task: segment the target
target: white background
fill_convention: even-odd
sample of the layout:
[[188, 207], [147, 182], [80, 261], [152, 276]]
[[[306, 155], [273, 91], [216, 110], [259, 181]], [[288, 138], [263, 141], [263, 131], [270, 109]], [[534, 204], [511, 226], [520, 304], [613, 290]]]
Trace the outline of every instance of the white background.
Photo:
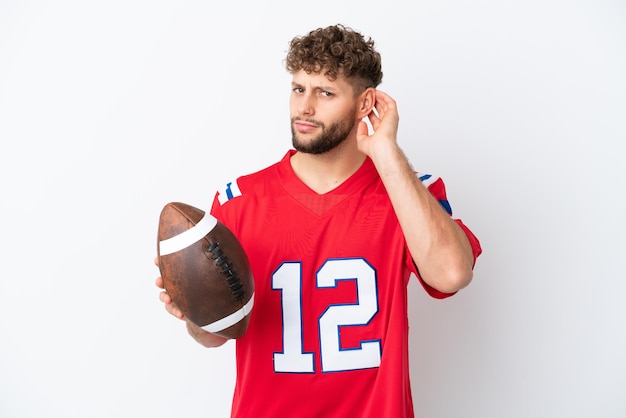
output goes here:
[[221, 182], [258, 169], [279, 159], [290, 145], [288, 117], [289, 77], [281, 64], [290, 38], [321, 26], [342, 22], [374, 38], [383, 57], [384, 82], [380, 87], [396, 98], [401, 113], [400, 142], [416, 168], [444, 177], [453, 209], [477, 234], [484, 248], [471, 285], [449, 301], [430, 300], [415, 281], [411, 286], [411, 372], [417, 416], [432, 418], [587, 418], [626, 418], [626, 309], [624, 165], [626, 130], [626, 5], [620, 0], [461, 1], [457, 0], [391, 1], [241, 2], [117, 0], [109, 1], [0, 1], [0, 192], [2, 269], [0, 275], [0, 417], [38, 417], [227, 417], [234, 380], [233, 343], [216, 350], [205, 350], [188, 337], [182, 324], [164, 311], [154, 284], [157, 220], [162, 205], [175, 199], [206, 208]]

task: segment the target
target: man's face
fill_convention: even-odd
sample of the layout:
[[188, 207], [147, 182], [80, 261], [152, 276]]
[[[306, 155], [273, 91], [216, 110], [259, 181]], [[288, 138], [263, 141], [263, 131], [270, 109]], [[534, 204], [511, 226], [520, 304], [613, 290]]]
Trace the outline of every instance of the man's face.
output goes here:
[[343, 76], [339, 76], [336, 80], [332, 81], [322, 74], [308, 74], [302, 70], [293, 74], [290, 103], [292, 139], [293, 146], [297, 151], [314, 154], [321, 154], [331, 150], [341, 143], [349, 136], [356, 126], [356, 104], [352, 87]]

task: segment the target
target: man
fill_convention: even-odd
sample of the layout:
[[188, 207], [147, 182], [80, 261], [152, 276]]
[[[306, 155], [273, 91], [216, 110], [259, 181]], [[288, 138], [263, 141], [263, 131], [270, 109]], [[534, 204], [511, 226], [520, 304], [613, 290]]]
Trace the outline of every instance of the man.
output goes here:
[[[293, 150], [289, 150], [281, 161], [259, 172], [240, 177], [216, 194], [211, 213], [237, 235], [248, 255], [255, 279], [255, 305], [246, 335], [236, 341], [237, 375], [232, 407], [232, 417], [372, 417], [410, 417], [414, 416], [409, 377], [407, 286], [411, 274], [415, 274], [431, 297], [446, 298], [470, 284], [475, 260], [482, 251], [478, 240], [460, 220], [453, 219], [441, 178], [415, 173], [396, 140], [399, 117], [394, 99], [376, 88], [382, 80], [381, 59], [372, 40], [340, 24], [315, 30], [291, 41], [285, 64], [292, 77], [290, 104]], [[213, 348], [227, 341], [186, 321], [189, 333], [202, 345]], [[173, 316], [185, 319], [164, 291], [159, 297]], [[373, 133], [369, 130], [364, 118], [370, 121]], [[157, 286], [163, 287], [162, 279], [157, 277]]]

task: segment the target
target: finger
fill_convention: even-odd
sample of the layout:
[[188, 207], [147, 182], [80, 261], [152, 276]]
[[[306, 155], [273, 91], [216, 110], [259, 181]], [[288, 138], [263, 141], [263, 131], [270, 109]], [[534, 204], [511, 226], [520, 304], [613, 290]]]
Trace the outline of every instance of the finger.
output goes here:
[[158, 256], [154, 258], [154, 263], [157, 267], [159, 264], [159, 260]]
[[373, 112], [371, 112], [368, 116], [368, 118], [371, 124], [374, 131], [376, 131], [378, 128], [380, 124], [380, 120], [378, 115], [377, 115]]
[[364, 120], [361, 120], [357, 128], [357, 137], [362, 136], [367, 136], [369, 132], [368, 126]]
[[179, 319], [184, 319], [184, 316], [180, 310], [173, 304], [167, 304], [165, 305], [167, 312]]
[[160, 301], [167, 305], [172, 304], [172, 300], [170, 296], [167, 292], [160, 292], [159, 297]]
[[156, 278], [155, 283], [156, 286], [162, 289], [164, 289], [164, 282], [161, 276], [160, 276]]
[[377, 101], [375, 107], [377, 119], [379, 120], [384, 118], [387, 111], [387, 109], [384, 103]]
[[376, 101], [379, 102], [387, 104], [388, 106], [392, 105], [396, 102], [395, 101], [391, 96], [384, 92], [379, 90], [376, 90]]
[[396, 125], [399, 117], [397, 109], [396, 101], [392, 97], [387, 94], [383, 92], [377, 91], [376, 100], [376, 108], [379, 114], [379, 118], [387, 120], [391, 123], [395, 122]]
[[381, 115], [393, 108], [395, 108], [395, 100], [385, 93], [377, 90], [376, 95], [376, 108]]

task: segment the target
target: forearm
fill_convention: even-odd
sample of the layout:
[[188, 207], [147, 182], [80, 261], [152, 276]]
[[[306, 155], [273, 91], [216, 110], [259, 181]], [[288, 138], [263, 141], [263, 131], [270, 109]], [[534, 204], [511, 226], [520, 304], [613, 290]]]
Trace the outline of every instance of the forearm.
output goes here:
[[186, 323], [187, 329], [190, 335], [199, 343], [204, 346], [209, 348], [216, 347], [223, 345], [228, 339], [212, 333], [206, 331], [187, 320]]
[[452, 293], [466, 286], [472, 280], [473, 253], [468, 239], [464, 232], [442, 207], [417, 177], [407, 158], [397, 144], [387, 142], [375, 147], [370, 155], [379, 173], [388, 193], [406, 239], [408, 247], [420, 273], [420, 277], [433, 288], [446, 293]]

